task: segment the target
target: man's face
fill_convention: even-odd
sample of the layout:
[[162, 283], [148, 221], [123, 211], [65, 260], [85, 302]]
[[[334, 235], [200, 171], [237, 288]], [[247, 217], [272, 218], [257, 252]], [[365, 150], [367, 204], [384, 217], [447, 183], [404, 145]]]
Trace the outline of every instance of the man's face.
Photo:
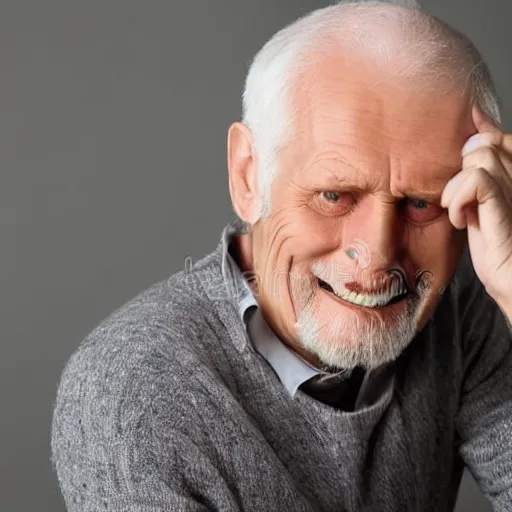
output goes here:
[[444, 288], [452, 276], [465, 242], [465, 234], [454, 230], [445, 211], [439, 205], [445, 183], [461, 169], [461, 149], [466, 139], [475, 132], [468, 98], [459, 90], [452, 93], [422, 92], [413, 84], [400, 84], [398, 80], [354, 62], [333, 59], [324, 61], [301, 79], [293, 104], [294, 139], [279, 155], [277, 174], [271, 189], [271, 215], [254, 225], [252, 234], [253, 268], [259, 279], [257, 293], [265, 318], [279, 337], [309, 361], [318, 364], [345, 367], [361, 364], [371, 367], [395, 358], [411, 340], [433, 311]]

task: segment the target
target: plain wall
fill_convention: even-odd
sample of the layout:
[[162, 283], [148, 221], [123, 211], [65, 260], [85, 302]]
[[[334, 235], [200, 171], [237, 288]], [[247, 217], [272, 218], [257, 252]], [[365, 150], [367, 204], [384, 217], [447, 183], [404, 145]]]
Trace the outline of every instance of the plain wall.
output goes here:
[[[113, 310], [151, 284], [182, 268], [187, 255], [196, 260], [216, 247], [222, 227], [232, 217], [227, 186], [225, 137], [229, 124], [239, 118], [242, 86], [249, 59], [272, 33], [306, 11], [329, 4], [319, 0], [161, 0], [22, 1], [1, 3], [0, 12], [0, 155], [1, 302], [0, 385], [1, 415], [0, 510], [8, 512], [56, 512], [64, 510], [50, 461], [50, 427], [53, 402], [62, 368], [83, 337]], [[511, 113], [508, 93], [512, 83], [508, 34], [512, 11], [509, 0], [424, 0], [425, 7], [470, 35], [488, 60], [505, 104], [505, 126], [510, 128]], [[465, 478], [459, 511], [488, 510], [473, 482]]]

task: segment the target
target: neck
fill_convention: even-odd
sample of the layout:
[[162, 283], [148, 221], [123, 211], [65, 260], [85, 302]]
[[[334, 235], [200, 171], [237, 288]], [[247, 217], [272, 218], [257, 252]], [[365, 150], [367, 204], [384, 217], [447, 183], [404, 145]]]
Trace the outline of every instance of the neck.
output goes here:
[[252, 245], [250, 233], [234, 236], [229, 247], [229, 252], [239, 267], [242, 272], [250, 271], [253, 270]]

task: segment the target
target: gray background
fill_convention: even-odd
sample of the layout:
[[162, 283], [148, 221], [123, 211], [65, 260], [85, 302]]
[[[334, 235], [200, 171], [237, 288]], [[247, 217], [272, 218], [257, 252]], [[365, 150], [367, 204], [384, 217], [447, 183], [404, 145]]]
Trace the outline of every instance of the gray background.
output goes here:
[[[317, 0], [80, 1], [21, 1], [0, 3], [0, 152], [1, 300], [0, 388], [1, 410], [0, 511], [64, 511], [49, 459], [49, 433], [52, 407], [60, 372], [81, 339], [105, 316], [141, 290], [183, 267], [186, 255], [196, 260], [217, 245], [222, 227], [231, 217], [225, 160], [225, 135], [230, 122], [239, 118], [242, 85], [249, 59], [272, 33], [301, 14], [330, 2]], [[424, 0], [425, 7], [471, 36], [489, 62], [505, 106], [505, 126], [510, 129], [512, 115], [509, 89], [512, 81], [509, 37], [512, 3], [507, 0]], [[471, 479], [465, 479], [458, 510], [489, 510]]]

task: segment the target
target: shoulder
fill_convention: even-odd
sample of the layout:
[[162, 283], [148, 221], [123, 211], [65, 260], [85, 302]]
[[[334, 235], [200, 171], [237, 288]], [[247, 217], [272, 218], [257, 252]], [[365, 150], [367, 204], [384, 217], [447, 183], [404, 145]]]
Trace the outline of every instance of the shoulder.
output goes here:
[[222, 324], [199, 282], [205, 277], [193, 271], [190, 275], [180, 272], [140, 293], [106, 318], [83, 340], [67, 362], [61, 376], [54, 405], [52, 427], [52, 458], [59, 474], [69, 470], [69, 465], [86, 464], [89, 457], [98, 458], [105, 456], [105, 463], [113, 457], [120, 457], [119, 450], [140, 451], [156, 436], [168, 435], [170, 443], [182, 431], [192, 431], [200, 416], [210, 409], [215, 413], [215, 401], [231, 399], [218, 370], [218, 358], [208, 352], [216, 345], [212, 340], [208, 347], [204, 340], [218, 337]]
[[[84, 338], [70, 358], [63, 372], [63, 378], [72, 373], [84, 373], [101, 377], [106, 377], [113, 367], [126, 370], [131, 367], [140, 365], [142, 361], [149, 365], [156, 359], [166, 358], [167, 367], [177, 371], [191, 357], [202, 352], [201, 339], [207, 329], [213, 330], [221, 324], [215, 320], [218, 316], [218, 309], [209, 296], [209, 288], [221, 273], [214, 253], [210, 253], [193, 267], [174, 273], [167, 278], [153, 284], [139, 293], [105, 318]], [[184, 357], [185, 353], [189, 354], [188, 358]]]
[[113, 427], [113, 422], [122, 430], [156, 397], [162, 394], [172, 397], [171, 407], [179, 408], [183, 405], [178, 396], [202, 389], [205, 378], [215, 385], [217, 359], [215, 355], [209, 353], [216, 343], [204, 341], [217, 337], [222, 328], [222, 323], [200, 283], [203, 276], [191, 271], [190, 275], [180, 272], [149, 287], [104, 319], [79, 345], [67, 362], [62, 372], [54, 406], [54, 430], [76, 430], [76, 425], [69, 423], [81, 417], [86, 424], [90, 420], [100, 423], [103, 430]]
[[186, 350], [193, 353], [193, 337], [188, 335], [192, 331], [197, 330], [208, 309], [201, 294], [184, 286], [180, 272], [167, 279], [154, 284], [131, 299], [109, 315], [84, 338], [68, 360], [62, 376], [64, 380], [82, 375], [92, 378], [107, 378], [112, 371], [119, 378], [121, 373], [144, 362], [149, 365], [158, 353], [160, 359], [164, 354], [175, 371], [182, 360], [179, 356]]
[[221, 323], [202, 287], [198, 283], [204, 276], [180, 272], [146, 289], [103, 320], [81, 343], [69, 359], [61, 375], [53, 410], [51, 438], [52, 462], [64, 494], [69, 501], [77, 489], [89, 494], [91, 500], [95, 495], [128, 493], [136, 481], [155, 471], [159, 474], [173, 475], [182, 465], [183, 452], [191, 458], [196, 445], [204, 447], [198, 457], [209, 457], [208, 432], [204, 432], [202, 416], [206, 415], [220, 426], [222, 418], [218, 403], [231, 403], [233, 399], [217, 370], [218, 360], [209, 354], [209, 348], [203, 340], [210, 338], [209, 333], [218, 334]]

